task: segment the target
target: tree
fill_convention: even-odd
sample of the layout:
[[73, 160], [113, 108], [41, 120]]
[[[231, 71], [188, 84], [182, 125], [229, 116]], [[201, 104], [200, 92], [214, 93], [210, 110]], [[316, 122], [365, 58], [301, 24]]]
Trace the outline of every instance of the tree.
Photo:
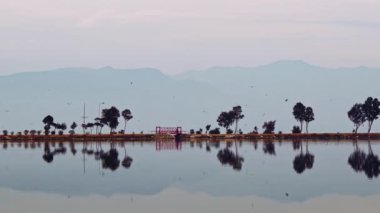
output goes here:
[[306, 126], [306, 133], [308, 133], [308, 126], [310, 122], [314, 120], [314, 116], [313, 109], [311, 107], [307, 107], [305, 110], [304, 119]]
[[264, 122], [264, 123], [262, 127], [264, 130], [264, 132], [262, 133], [267, 134], [273, 134], [275, 129], [275, 125], [276, 121], [275, 120], [273, 121]]
[[229, 112], [233, 115], [233, 121], [235, 124], [235, 132], [234, 132], [236, 135], [238, 128], [238, 123], [240, 119], [244, 118], [244, 114], [243, 116], [241, 106], [237, 106], [233, 107], [232, 111]]
[[67, 129], [67, 127], [66, 123], [62, 123], [60, 124], [56, 124], [56, 128], [62, 130], [63, 131]]
[[94, 123], [87, 123], [86, 126], [86, 128], [90, 128], [90, 132], [92, 135], [93, 127], [94, 127]]
[[47, 115], [42, 121], [45, 125], [52, 125], [54, 123], [54, 119], [51, 115]]
[[303, 127], [303, 123], [305, 120], [305, 115], [306, 107], [300, 102], [298, 102], [293, 108], [293, 114], [295, 119], [299, 122], [300, 122], [301, 132], [302, 132]]
[[207, 135], [209, 131], [211, 127], [211, 126], [209, 123], [207, 126], [206, 124], [205, 130], [206, 128], [206, 133]]
[[117, 127], [119, 123], [118, 120], [119, 116], [120, 118], [120, 113], [118, 109], [116, 107], [112, 106], [111, 108], [107, 109], [103, 109], [102, 114], [102, 120], [105, 124], [109, 126], [110, 130], [110, 133], [112, 133]]
[[366, 121], [366, 117], [363, 110], [363, 104], [357, 103], [356, 104], [352, 106], [352, 107], [347, 113], [347, 114], [349, 118], [354, 124], [355, 130], [354, 128], [354, 133], [357, 134], [357, 132], [360, 126]]
[[77, 126], [78, 125], [74, 122], [73, 122], [70, 127], [73, 131], [74, 131]]
[[70, 134], [74, 134], [75, 133], [75, 129], [77, 126], [78, 125], [74, 122], [73, 122], [70, 127], [71, 129]]
[[123, 117], [125, 122], [124, 131], [125, 133], [127, 122], [128, 121], [133, 118], [133, 117], [130, 110], [128, 109], [126, 109], [122, 111], [122, 115]]
[[219, 116], [217, 120], [219, 126], [224, 127], [226, 130], [226, 134], [228, 130], [231, 125], [233, 124], [234, 120], [234, 114], [230, 112], [222, 112]]
[[377, 98], [368, 97], [367, 99], [362, 106], [363, 111], [365, 118], [368, 123], [368, 133], [370, 133], [374, 120], [378, 119], [378, 117], [380, 114], [380, 103]]

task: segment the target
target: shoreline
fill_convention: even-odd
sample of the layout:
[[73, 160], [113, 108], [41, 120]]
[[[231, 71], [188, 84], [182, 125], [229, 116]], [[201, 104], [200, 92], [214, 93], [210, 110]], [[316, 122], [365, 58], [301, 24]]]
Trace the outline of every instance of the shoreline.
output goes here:
[[[300, 140], [317, 140], [321, 141], [338, 140], [368, 140], [372, 139], [376, 140], [380, 140], [380, 133], [360, 133], [356, 134], [350, 133], [295, 133], [297, 134], [289, 133], [284, 133], [280, 134], [276, 133], [276, 134], [181, 134], [181, 140], [185, 141], [209, 141], [232, 140], [242, 140], [253, 141], [262, 140], [266, 141], [283, 140], [291, 140], [295, 141]], [[0, 135], [0, 142], [15, 141], [24, 141], [28, 142], [45, 141], [72, 141], [76, 142], [95, 141], [127, 141], [141, 141], [174, 140], [174, 135], [140, 134], [103, 134], [99, 135], [93, 134], [65, 134], [63, 135]]]

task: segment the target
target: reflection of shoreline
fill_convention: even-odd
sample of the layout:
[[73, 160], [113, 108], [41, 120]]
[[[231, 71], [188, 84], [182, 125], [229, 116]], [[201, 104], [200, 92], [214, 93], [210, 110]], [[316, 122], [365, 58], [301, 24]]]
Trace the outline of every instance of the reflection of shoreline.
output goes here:
[[132, 194], [124, 195], [114, 195], [107, 197], [98, 195], [82, 196], [65, 196], [53, 194], [36, 192], [23, 192], [5, 189], [0, 189], [0, 195], [2, 203], [0, 206], [0, 212], [24, 212], [33, 209], [33, 212], [47, 213], [54, 212], [82, 212], [80, 213], [111, 211], [115, 213], [122, 212], [162, 212], [175, 213], [179, 212], [183, 213], [204, 212], [210, 213], [239, 212], [239, 213], [252, 212], [258, 213], [263, 212], [268, 213], [272, 212], [279, 213], [301, 212], [318, 213], [322, 212], [369, 213], [376, 213], [380, 207], [379, 201], [380, 196], [371, 196], [361, 197], [353, 195], [327, 195], [310, 199], [302, 202], [282, 202], [256, 196], [232, 197], [216, 197], [201, 193], [191, 193], [175, 188], [166, 188], [158, 194], [145, 196]]

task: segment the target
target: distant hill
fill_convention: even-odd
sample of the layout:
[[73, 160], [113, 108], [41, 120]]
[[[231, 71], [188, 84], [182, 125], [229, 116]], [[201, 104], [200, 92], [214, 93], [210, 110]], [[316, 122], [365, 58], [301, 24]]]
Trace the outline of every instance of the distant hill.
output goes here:
[[[263, 122], [269, 120], [277, 120], [277, 131], [289, 132], [296, 123], [292, 116], [292, 106], [299, 101], [314, 108], [316, 119], [310, 126], [310, 131], [321, 132], [350, 132], [353, 126], [348, 119], [346, 113], [355, 102], [362, 102], [368, 96], [380, 97], [380, 91], [377, 85], [380, 78], [380, 69], [363, 67], [352, 68], [329, 69], [308, 64], [302, 61], [280, 61], [272, 64], [252, 68], [244, 67], [215, 67], [205, 70], [187, 72], [174, 76], [168, 76], [155, 69], [147, 68], [128, 70], [106, 67], [98, 69], [82, 68], [66, 68], [42, 72], [29, 72], [0, 77], [0, 129], [10, 129], [20, 131], [26, 129], [42, 129], [42, 118], [48, 114], [53, 115], [57, 121], [70, 123], [74, 121], [81, 124], [81, 117], [83, 113], [83, 104], [86, 103], [87, 116], [92, 119], [98, 116], [99, 103], [106, 102], [100, 107], [109, 107], [113, 104], [120, 109], [128, 108], [132, 110], [134, 117], [128, 124], [127, 130], [138, 132], [142, 130], [146, 131], [153, 131], [156, 125], [169, 126], [182, 126], [187, 130], [191, 128], [203, 128], [207, 123], [216, 128], [216, 119], [221, 110], [228, 110], [235, 105], [241, 105], [245, 116], [240, 125], [244, 131], [251, 131], [255, 125], [260, 129]], [[380, 131], [380, 125], [375, 122], [374, 131]]]

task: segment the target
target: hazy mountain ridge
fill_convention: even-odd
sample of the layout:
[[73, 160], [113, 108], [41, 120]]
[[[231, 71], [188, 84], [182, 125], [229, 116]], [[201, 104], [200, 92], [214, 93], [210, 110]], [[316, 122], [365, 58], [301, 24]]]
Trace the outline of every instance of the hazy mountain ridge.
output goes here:
[[[296, 102], [301, 101], [305, 104], [314, 108], [316, 119], [310, 126], [311, 131], [347, 132], [351, 131], [352, 126], [345, 113], [354, 103], [363, 101], [368, 96], [380, 97], [380, 91], [376, 89], [377, 81], [380, 77], [380, 69], [364, 67], [329, 69], [307, 64], [301, 61], [281, 61], [269, 65], [252, 68], [238, 67], [216, 67], [201, 71], [192, 71], [173, 76], [167, 76], [156, 69], [146, 68], [128, 70], [105, 67], [97, 69], [83, 68], [65, 68], [42, 72], [21, 73], [7, 76], [0, 76], [0, 89], [1, 93], [0, 108], [0, 129], [22, 130], [27, 129], [42, 129], [42, 117], [50, 113], [60, 122], [70, 122], [75, 121], [81, 124], [81, 117], [83, 113], [83, 102], [87, 105], [87, 115], [92, 119], [98, 115], [98, 107], [101, 102], [106, 102], [101, 107], [109, 107], [113, 104], [121, 109], [129, 108], [135, 116], [128, 125], [129, 131], [152, 131], [156, 125], [171, 126], [182, 126], [186, 129], [195, 128], [202, 128], [209, 123], [216, 127], [216, 119], [221, 110], [228, 110], [235, 105], [242, 105], [245, 116], [240, 125], [244, 131], [251, 131], [255, 125], [260, 128], [263, 122], [269, 120], [277, 120], [277, 130], [289, 132], [292, 126], [297, 124], [292, 115], [292, 107]], [[375, 121], [374, 130], [378, 131], [377, 125]]]

